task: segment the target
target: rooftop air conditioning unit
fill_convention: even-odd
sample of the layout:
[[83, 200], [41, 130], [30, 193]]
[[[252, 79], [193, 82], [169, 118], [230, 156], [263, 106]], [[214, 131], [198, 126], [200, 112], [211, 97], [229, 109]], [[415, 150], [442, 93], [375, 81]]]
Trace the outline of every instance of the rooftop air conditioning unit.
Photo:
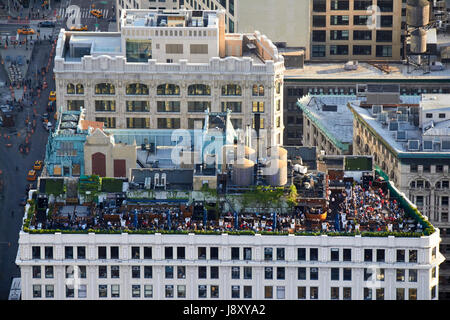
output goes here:
[[418, 140], [408, 140], [407, 147], [409, 152], [410, 151], [419, 151], [420, 149], [420, 141]]
[[383, 105], [372, 105], [372, 115], [376, 115], [381, 113], [383, 110]]

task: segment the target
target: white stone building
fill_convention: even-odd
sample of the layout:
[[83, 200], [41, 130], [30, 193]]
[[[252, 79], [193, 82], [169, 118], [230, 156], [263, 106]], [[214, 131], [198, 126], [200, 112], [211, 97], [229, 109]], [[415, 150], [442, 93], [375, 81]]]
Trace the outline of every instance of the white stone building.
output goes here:
[[404, 237], [318, 236], [211, 235], [111, 234], [38, 234], [20, 233], [19, 248], [16, 262], [21, 270], [22, 300], [83, 299], [274, 299], [405, 300], [429, 300], [438, 298], [438, 266], [444, 260], [438, 250], [440, 238], [437, 230], [432, 235], [413, 238]]
[[225, 34], [223, 11], [204, 11], [200, 12], [181, 10], [170, 13], [154, 10], [129, 10], [122, 12], [121, 32], [73, 32], [62, 30], [58, 38], [54, 68], [57, 97], [57, 106], [63, 110], [77, 110], [81, 107], [86, 107], [86, 119], [92, 121], [104, 121], [106, 128], [129, 129], [191, 129], [195, 120], [203, 119], [205, 110], [209, 108], [213, 113], [232, 109], [232, 121], [235, 128], [255, 127], [255, 118], [262, 129], [267, 129], [268, 144], [283, 145], [283, 83], [284, 59], [270, 40], [258, 32], [251, 34]]

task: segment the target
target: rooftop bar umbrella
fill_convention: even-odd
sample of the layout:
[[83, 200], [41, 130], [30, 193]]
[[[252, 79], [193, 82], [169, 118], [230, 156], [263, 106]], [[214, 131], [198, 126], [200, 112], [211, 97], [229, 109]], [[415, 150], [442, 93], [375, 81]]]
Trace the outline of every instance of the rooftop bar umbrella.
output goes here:
[[135, 209], [134, 216], [134, 227], [137, 228], [138, 222], [138, 214], [137, 209]]
[[208, 209], [204, 208], [203, 217], [203, 224], [206, 228], [207, 220], [207, 210]]
[[277, 215], [275, 211], [273, 214], [273, 230], [274, 232], [277, 226]]
[[335, 227], [336, 231], [340, 231], [340, 224], [339, 217], [339, 213], [336, 213], [335, 216]]
[[171, 229], [171, 214], [170, 210], [167, 211], [168, 219], [168, 225], [170, 231]]

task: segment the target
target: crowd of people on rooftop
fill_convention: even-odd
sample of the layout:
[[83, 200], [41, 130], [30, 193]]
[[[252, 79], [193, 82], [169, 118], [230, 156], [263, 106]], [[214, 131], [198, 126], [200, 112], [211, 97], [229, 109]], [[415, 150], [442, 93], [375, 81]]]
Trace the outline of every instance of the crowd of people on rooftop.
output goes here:
[[60, 212], [56, 211], [41, 227], [45, 229], [59, 229], [82, 230], [92, 229], [109, 230], [163, 230], [192, 231], [207, 230], [220, 232], [227, 231], [247, 230], [256, 232], [267, 231], [289, 232], [302, 231], [314, 231], [331, 232], [386, 231], [413, 232], [421, 228], [420, 224], [405, 217], [405, 213], [396, 200], [390, 200], [387, 194], [380, 188], [366, 187], [357, 184], [339, 192], [330, 194], [327, 218], [318, 225], [319, 230], [314, 229], [318, 224], [311, 224], [305, 214], [308, 209], [304, 207], [297, 207], [292, 212], [283, 214], [265, 213], [241, 213], [225, 212], [217, 215], [215, 219], [208, 218], [208, 214], [193, 214], [192, 208], [181, 205], [159, 204], [135, 205], [127, 204], [119, 206], [111, 205], [97, 205], [90, 208], [88, 214], [79, 216], [76, 211], [61, 218]]
[[334, 217], [333, 223], [322, 227], [328, 231], [344, 231], [349, 232], [368, 231], [409, 232], [413, 232], [421, 228], [420, 223], [414, 221], [406, 218], [404, 210], [395, 199], [389, 199], [389, 195], [380, 188], [372, 187], [372, 183], [370, 183], [365, 189], [362, 185], [349, 186], [341, 193], [331, 197], [329, 213], [333, 213]]

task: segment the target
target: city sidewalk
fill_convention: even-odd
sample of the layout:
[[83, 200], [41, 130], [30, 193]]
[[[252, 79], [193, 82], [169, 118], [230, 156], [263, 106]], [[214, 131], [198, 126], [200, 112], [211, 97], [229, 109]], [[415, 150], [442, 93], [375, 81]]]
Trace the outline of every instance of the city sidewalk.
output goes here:
[[14, 21], [19, 17], [21, 21], [25, 21], [26, 17], [30, 20], [46, 20], [47, 18], [51, 18], [55, 16], [54, 13], [55, 8], [48, 9], [41, 6], [42, 1], [30, 1], [30, 4], [28, 8], [24, 8], [20, 5], [21, 6], [16, 7], [12, 4], [13, 0], [10, 0], [11, 4], [10, 10], [8, 10], [7, 4], [7, 0], [3, 0], [4, 3], [2, 8], [0, 5], [0, 21], [6, 20], [7, 22], [9, 16], [11, 18], [9, 21]]

